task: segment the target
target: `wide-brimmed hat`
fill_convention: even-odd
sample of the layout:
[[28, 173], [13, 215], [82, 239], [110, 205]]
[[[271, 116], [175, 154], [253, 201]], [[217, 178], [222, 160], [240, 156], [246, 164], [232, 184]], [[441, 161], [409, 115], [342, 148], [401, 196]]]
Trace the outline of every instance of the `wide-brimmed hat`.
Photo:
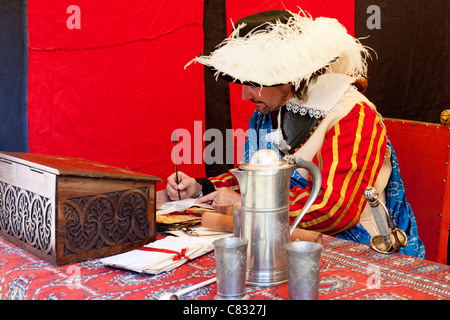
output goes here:
[[339, 73], [357, 77], [366, 75], [366, 58], [369, 54], [367, 49], [356, 39], [348, 33], [344, 26], [335, 19], [322, 17], [314, 19], [302, 11], [298, 14], [283, 10], [272, 10], [258, 13], [242, 18], [234, 25], [231, 35], [220, 44], [211, 53], [204, 53], [190, 61], [186, 66], [194, 62], [199, 62], [214, 72], [215, 76], [238, 83], [265, 86], [274, 86], [292, 83], [296, 89], [304, 82], [308, 82], [311, 77], [330, 65], [331, 72]]

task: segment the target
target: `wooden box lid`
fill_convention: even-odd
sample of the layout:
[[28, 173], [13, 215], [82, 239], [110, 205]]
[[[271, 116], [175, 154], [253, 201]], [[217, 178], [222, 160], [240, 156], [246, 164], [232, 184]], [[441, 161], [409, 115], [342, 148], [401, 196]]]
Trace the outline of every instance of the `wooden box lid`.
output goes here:
[[78, 176], [87, 177], [123, 179], [141, 181], [149, 181], [162, 182], [160, 178], [150, 175], [143, 174], [138, 172], [100, 163], [80, 158], [70, 157], [64, 156], [46, 155], [15, 152], [0, 152], [0, 160], [8, 162], [9, 161], [32, 167], [34, 169], [51, 173], [62, 176]]

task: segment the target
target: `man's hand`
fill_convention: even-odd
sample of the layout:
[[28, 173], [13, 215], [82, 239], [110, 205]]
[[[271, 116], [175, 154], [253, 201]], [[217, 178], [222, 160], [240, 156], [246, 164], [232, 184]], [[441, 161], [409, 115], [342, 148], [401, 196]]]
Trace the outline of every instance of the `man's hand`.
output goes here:
[[175, 200], [179, 200], [178, 195], [178, 190], [180, 191], [180, 195], [182, 199], [189, 198], [193, 198], [197, 197], [201, 194], [202, 188], [200, 184], [194, 179], [184, 173], [179, 171], [178, 174], [178, 186], [176, 180], [176, 173], [174, 173], [168, 177], [167, 181], [166, 192], [169, 199], [173, 201]]
[[241, 195], [238, 193], [234, 191], [229, 188], [221, 188], [216, 191], [215, 191], [197, 199], [194, 203], [204, 203], [212, 201], [212, 206], [215, 207], [216, 203], [225, 204], [240, 205], [241, 203]]

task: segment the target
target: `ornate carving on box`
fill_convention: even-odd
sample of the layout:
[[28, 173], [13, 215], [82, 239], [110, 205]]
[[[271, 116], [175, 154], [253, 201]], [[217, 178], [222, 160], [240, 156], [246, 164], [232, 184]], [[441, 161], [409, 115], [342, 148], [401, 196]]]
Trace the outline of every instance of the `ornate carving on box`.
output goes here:
[[76, 198], [74, 198], [64, 201], [63, 206], [66, 235], [66, 240], [64, 244], [64, 256], [75, 254], [80, 251], [88, 251], [117, 246], [118, 244], [133, 243], [147, 239], [149, 235], [148, 203], [150, 187], [145, 188], [129, 190]]
[[162, 180], [159, 178], [79, 158], [11, 152], [0, 152], [0, 236], [8, 240], [47, 262], [57, 266], [91, 260], [117, 254], [136, 249], [154, 240], [156, 236], [155, 219], [155, 183]]
[[[110, 248], [121, 244], [134, 243], [148, 239], [150, 231], [148, 214], [149, 208], [150, 187], [121, 191], [69, 199], [64, 201], [62, 205], [64, 209], [63, 215], [66, 238], [64, 244], [64, 256], [105, 248]], [[53, 256], [55, 248], [52, 244], [53, 201], [40, 195], [0, 181], [0, 230], [25, 244], [34, 248], [49, 256]]]
[[22, 242], [47, 254], [52, 255], [54, 250], [51, 239], [53, 214], [53, 200], [34, 193], [6, 183], [0, 181], [0, 230], [14, 237]]

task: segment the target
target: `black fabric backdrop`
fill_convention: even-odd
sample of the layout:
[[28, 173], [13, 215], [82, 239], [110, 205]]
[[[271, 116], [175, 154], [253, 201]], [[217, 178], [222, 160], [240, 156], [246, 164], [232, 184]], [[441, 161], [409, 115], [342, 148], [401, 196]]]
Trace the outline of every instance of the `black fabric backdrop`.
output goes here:
[[[450, 35], [449, 14], [450, 2], [446, 0], [400, 0], [392, 1], [370, 0], [356, 0], [355, 5], [355, 37], [369, 37], [360, 41], [376, 51], [378, 58], [373, 54], [374, 61], [369, 61], [369, 85], [366, 94], [375, 104], [382, 115], [386, 117], [438, 123], [441, 111], [450, 108], [450, 85], [448, 80], [450, 75]], [[380, 8], [381, 29], [368, 29], [367, 20], [371, 14], [367, 12], [367, 8], [373, 4]]]
[[[212, 72], [205, 68], [204, 74], [205, 96], [205, 130], [216, 128], [220, 130], [225, 138], [226, 129], [233, 127], [231, 123], [229, 85], [225, 80], [216, 80]], [[226, 0], [204, 0], [204, 18], [203, 22], [204, 34], [204, 52], [210, 52], [214, 50], [216, 46], [226, 38], [227, 34]], [[215, 176], [221, 173], [226, 172], [232, 169], [233, 165], [224, 163], [215, 163], [211, 164], [205, 164], [205, 171], [207, 176]], [[226, 154], [226, 150], [227, 144], [223, 144], [223, 154]], [[209, 144], [205, 141], [205, 146]]]

